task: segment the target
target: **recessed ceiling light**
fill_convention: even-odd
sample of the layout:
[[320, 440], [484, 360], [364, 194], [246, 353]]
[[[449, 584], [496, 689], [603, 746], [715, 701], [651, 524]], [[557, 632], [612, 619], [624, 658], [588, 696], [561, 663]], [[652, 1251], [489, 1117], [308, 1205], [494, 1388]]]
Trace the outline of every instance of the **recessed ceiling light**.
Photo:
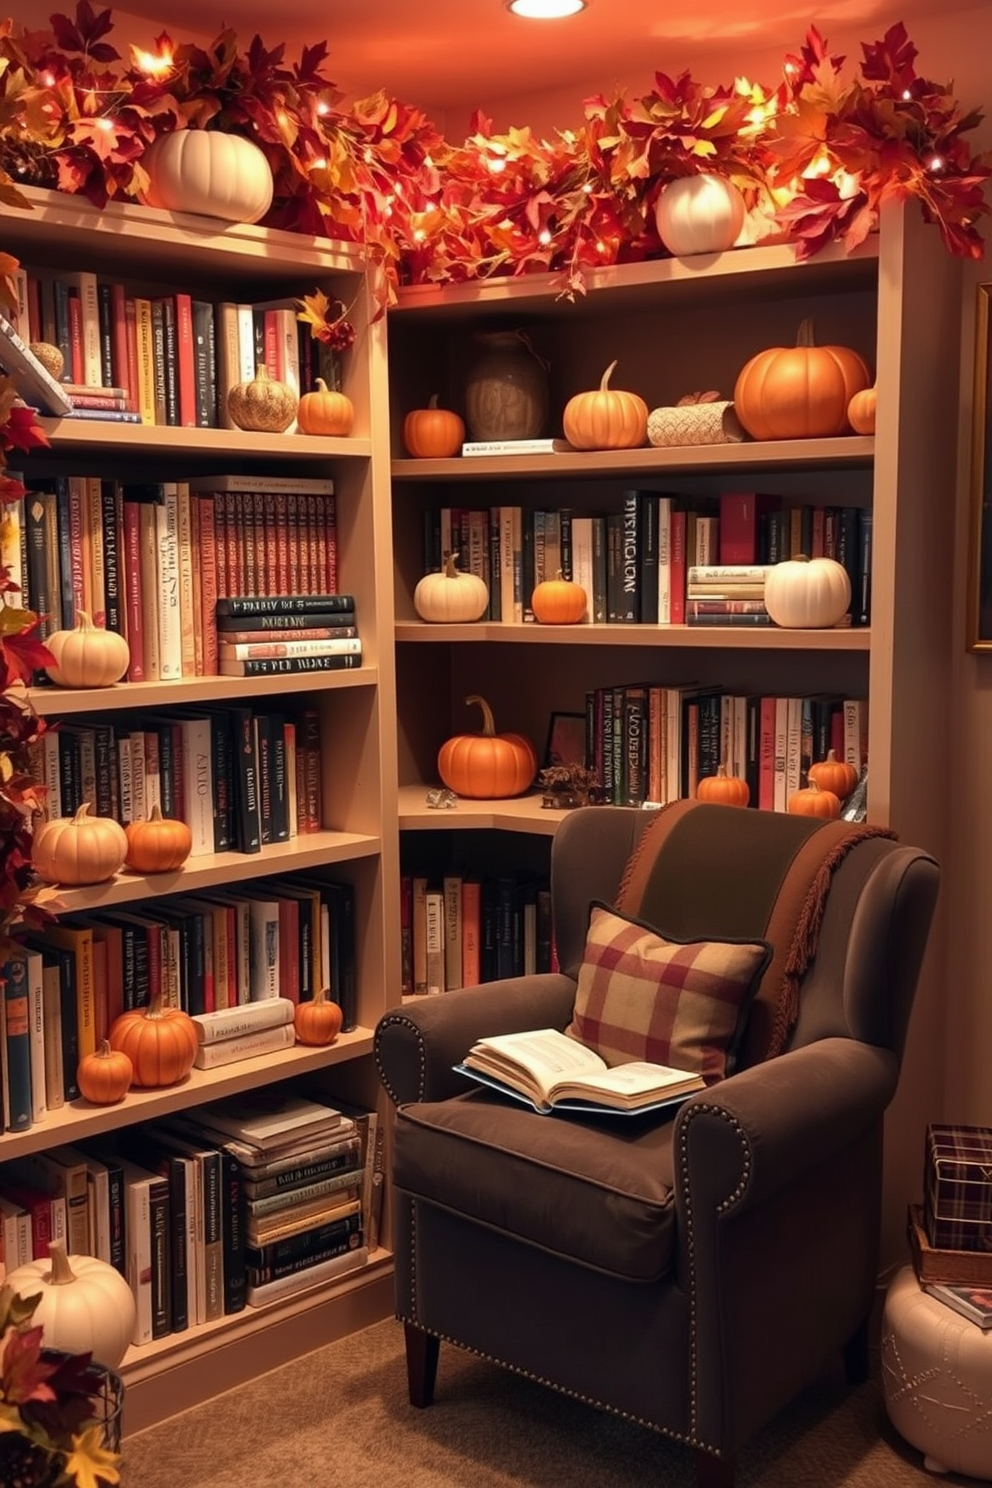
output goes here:
[[521, 17], [539, 19], [552, 19], [568, 17], [585, 9], [587, 0], [508, 0], [508, 10]]

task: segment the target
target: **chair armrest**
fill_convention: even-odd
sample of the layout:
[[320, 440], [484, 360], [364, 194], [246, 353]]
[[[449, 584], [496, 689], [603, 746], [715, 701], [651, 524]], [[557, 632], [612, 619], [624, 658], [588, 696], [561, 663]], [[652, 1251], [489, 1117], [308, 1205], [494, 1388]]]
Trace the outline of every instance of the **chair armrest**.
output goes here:
[[554, 973], [504, 979], [435, 996], [410, 1001], [381, 1017], [375, 1031], [374, 1047], [380, 1081], [396, 1105], [412, 1101], [446, 1099], [469, 1088], [467, 1080], [452, 1072], [452, 1066], [462, 1060], [472, 1044], [484, 1036], [549, 1027], [564, 1029], [570, 1021], [575, 997], [575, 982], [562, 974]]
[[890, 1050], [837, 1037], [818, 1041], [742, 1071], [686, 1103], [679, 1112], [675, 1140], [676, 1201], [683, 1206], [691, 1195], [693, 1209], [755, 1206], [829, 1159], [878, 1121], [895, 1092], [898, 1075], [896, 1059]]

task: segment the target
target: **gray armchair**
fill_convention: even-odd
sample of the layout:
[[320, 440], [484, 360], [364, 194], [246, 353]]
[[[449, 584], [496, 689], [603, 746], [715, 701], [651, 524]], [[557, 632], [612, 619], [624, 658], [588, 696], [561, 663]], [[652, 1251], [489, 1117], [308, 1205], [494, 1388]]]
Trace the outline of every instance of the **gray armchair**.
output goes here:
[[[650, 814], [622, 807], [573, 811], [562, 823], [552, 845], [552, 898], [560, 973], [521, 977], [409, 1003], [381, 1019], [374, 1038], [380, 1078], [396, 1108], [392, 1148], [396, 1311], [405, 1326], [410, 1400], [417, 1407], [432, 1403], [440, 1340], [449, 1341], [587, 1402], [654, 1428], [696, 1450], [699, 1484], [732, 1485], [736, 1452], [842, 1349], [851, 1380], [867, 1372], [867, 1326], [877, 1274], [883, 1115], [897, 1087], [904, 1037], [937, 893], [938, 867], [925, 853], [884, 836], [865, 836], [831, 866], [812, 960], [802, 969], [797, 1010], [783, 1050], [770, 1057], [748, 1036], [737, 1070], [666, 1117], [546, 1117], [470, 1083], [451, 1069], [481, 1035], [569, 1024], [591, 900], [613, 901]], [[753, 894], [754, 865], [770, 847], [787, 858], [808, 843], [818, 824], [779, 814], [684, 802], [682, 809], [704, 812], [710, 846], [705, 856], [687, 853], [667, 892], [666, 936], [770, 935], [775, 922]]]

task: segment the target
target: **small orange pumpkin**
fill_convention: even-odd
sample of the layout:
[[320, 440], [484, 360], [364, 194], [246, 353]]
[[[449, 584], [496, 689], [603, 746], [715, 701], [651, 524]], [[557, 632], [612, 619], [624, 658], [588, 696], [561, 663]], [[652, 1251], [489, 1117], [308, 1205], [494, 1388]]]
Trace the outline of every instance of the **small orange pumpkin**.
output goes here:
[[840, 815], [842, 802], [833, 791], [819, 787], [814, 780], [806, 787], [793, 792], [788, 799], [787, 807], [788, 813], [836, 820]]
[[147, 1007], [127, 1011], [116, 1018], [108, 1031], [111, 1048], [127, 1054], [133, 1067], [133, 1085], [142, 1088], [158, 1088], [172, 1086], [186, 1078], [193, 1065], [198, 1045], [196, 1027], [189, 1015], [179, 1009], [162, 1005], [161, 993], [156, 993]]
[[808, 779], [821, 789], [831, 791], [842, 801], [852, 792], [858, 781], [858, 772], [854, 766], [837, 758], [835, 750], [830, 748], [825, 760], [811, 764], [807, 770]]
[[483, 715], [482, 733], [455, 735], [443, 744], [438, 756], [438, 771], [443, 784], [460, 796], [471, 799], [499, 799], [520, 795], [532, 786], [538, 767], [536, 751], [528, 739], [517, 733], [496, 734], [492, 709], [480, 695], [470, 695], [465, 700], [466, 704], [479, 704]]
[[329, 998], [327, 989], [318, 989], [311, 999], [298, 1003], [294, 1011], [294, 1023], [297, 1040], [301, 1043], [312, 1046], [330, 1045], [335, 1042], [343, 1024], [343, 1013], [339, 1005]]
[[151, 874], [178, 869], [188, 859], [192, 844], [192, 835], [189, 826], [180, 820], [163, 817], [160, 807], [155, 803], [148, 819], [128, 824], [125, 830], [127, 842], [126, 866], [139, 873]]
[[426, 408], [412, 410], [405, 417], [403, 428], [403, 440], [409, 455], [415, 458], [448, 458], [458, 454], [465, 439], [465, 425], [458, 413], [438, 407], [438, 394], [432, 394]]
[[733, 399], [735, 412], [749, 435], [758, 440], [797, 439], [840, 435], [849, 432], [848, 407], [853, 396], [870, 385], [872, 376], [866, 363], [856, 351], [842, 346], [818, 346], [814, 343], [812, 321], [808, 319], [801, 323], [794, 348], [773, 347], [760, 352], [747, 362], [737, 377]]
[[604, 372], [598, 390], [585, 392], [573, 396], [564, 407], [563, 428], [566, 439], [577, 449], [588, 450], [634, 448], [643, 445], [646, 439], [648, 407], [638, 394], [610, 388], [609, 380], [617, 364], [614, 360]]
[[317, 377], [315, 381], [315, 390], [304, 394], [299, 401], [297, 416], [299, 428], [304, 434], [337, 437], [350, 435], [354, 422], [355, 414], [354, 405], [345, 394], [328, 388], [323, 378]]
[[117, 1103], [125, 1097], [132, 1083], [133, 1069], [129, 1056], [121, 1050], [114, 1050], [107, 1039], [102, 1039], [96, 1051], [83, 1057], [77, 1065], [77, 1081], [81, 1095], [92, 1104], [103, 1105]]
[[705, 802], [743, 807], [749, 806], [750, 792], [747, 782], [736, 776], [728, 775], [724, 763], [720, 763], [715, 775], [702, 777], [697, 784], [696, 799]]
[[575, 624], [586, 620], [588, 601], [585, 589], [575, 581], [565, 579], [559, 568], [555, 579], [545, 579], [535, 587], [532, 594], [531, 605], [536, 620], [543, 624]]
[[848, 420], [855, 433], [861, 435], [871, 435], [875, 433], [876, 423], [877, 387], [873, 385], [854, 394], [848, 405]]

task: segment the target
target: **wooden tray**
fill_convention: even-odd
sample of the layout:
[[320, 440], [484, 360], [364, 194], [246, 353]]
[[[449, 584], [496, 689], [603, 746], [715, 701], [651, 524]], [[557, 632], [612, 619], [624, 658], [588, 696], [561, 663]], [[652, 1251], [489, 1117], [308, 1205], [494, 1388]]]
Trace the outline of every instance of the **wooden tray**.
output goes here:
[[924, 1226], [922, 1206], [910, 1204], [908, 1214], [908, 1235], [914, 1268], [921, 1283], [933, 1282], [985, 1286], [992, 1286], [992, 1252], [936, 1249], [930, 1246]]

